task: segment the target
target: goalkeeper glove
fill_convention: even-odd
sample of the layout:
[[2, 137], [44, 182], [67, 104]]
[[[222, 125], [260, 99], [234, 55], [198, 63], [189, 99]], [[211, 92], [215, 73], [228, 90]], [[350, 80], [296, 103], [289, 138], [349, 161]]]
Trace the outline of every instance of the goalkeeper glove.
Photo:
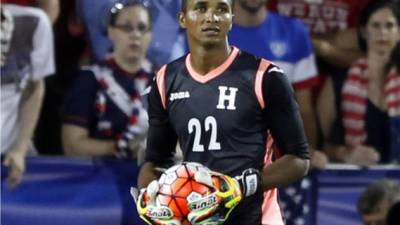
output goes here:
[[215, 189], [215, 192], [214, 192], [194, 201], [189, 201], [189, 207], [191, 211], [188, 215], [188, 220], [194, 225], [219, 225], [225, 222], [235, 207], [242, 201], [244, 197], [252, 195], [256, 192], [261, 180], [259, 173], [253, 169], [248, 169], [243, 172], [241, 176], [235, 178], [219, 173], [208, 170], [204, 170], [198, 171], [195, 175], [195, 180], [200, 183], [204, 184]]
[[236, 179], [240, 185], [241, 192], [243, 197], [248, 197], [254, 194], [261, 188], [262, 184], [261, 176], [259, 171], [255, 169], [251, 168], [244, 170], [240, 176], [235, 177], [235, 181]]
[[174, 220], [174, 215], [172, 211], [169, 207], [165, 206], [156, 206], [156, 196], [158, 192], [159, 188], [159, 183], [155, 180], [149, 184], [147, 188], [140, 189], [140, 193], [138, 193], [137, 189], [132, 187], [130, 192], [135, 201], [137, 210], [140, 218], [148, 224], [151, 225], [181, 225], [181, 222], [175, 219]]

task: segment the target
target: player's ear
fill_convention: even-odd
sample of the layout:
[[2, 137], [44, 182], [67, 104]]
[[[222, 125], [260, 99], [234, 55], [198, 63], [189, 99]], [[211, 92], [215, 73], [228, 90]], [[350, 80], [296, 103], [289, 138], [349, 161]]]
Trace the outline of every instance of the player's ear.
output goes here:
[[185, 21], [185, 17], [184, 12], [179, 12], [178, 15], [178, 20], [181, 28], [185, 29], [186, 27]]

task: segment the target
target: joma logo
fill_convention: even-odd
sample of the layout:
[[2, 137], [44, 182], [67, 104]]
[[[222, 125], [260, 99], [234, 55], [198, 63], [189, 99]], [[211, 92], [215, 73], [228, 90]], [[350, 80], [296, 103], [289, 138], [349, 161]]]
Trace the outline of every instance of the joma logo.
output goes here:
[[170, 101], [172, 101], [180, 99], [188, 98], [190, 97], [190, 93], [187, 91], [183, 91], [181, 92], [171, 93], [170, 96]]

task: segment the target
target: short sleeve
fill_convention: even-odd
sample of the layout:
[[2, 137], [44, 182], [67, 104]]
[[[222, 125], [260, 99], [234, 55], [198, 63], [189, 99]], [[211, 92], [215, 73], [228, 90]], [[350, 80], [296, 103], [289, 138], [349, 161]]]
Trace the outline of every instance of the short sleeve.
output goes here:
[[50, 21], [48, 17], [42, 10], [36, 9], [31, 9], [37, 16], [39, 20], [37, 27], [34, 33], [33, 40], [33, 50], [31, 54], [31, 59], [33, 70], [33, 80], [37, 80], [41, 79], [46, 76], [51, 75], [55, 73], [54, 45], [54, 40], [52, 27]]
[[293, 85], [296, 90], [300, 89], [309, 88], [315, 85], [317, 81], [316, 79], [318, 74], [317, 69], [315, 56], [308, 28], [304, 24], [304, 23], [297, 19], [293, 19], [295, 28], [293, 29], [295, 33], [293, 37], [295, 41], [295, 46], [302, 46], [297, 49], [296, 57], [297, 59], [293, 69], [294, 74], [293, 75]]
[[90, 71], [82, 70], [68, 92], [65, 98], [64, 104], [63, 117], [63, 123], [71, 124], [79, 126], [90, 129], [90, 122], [94, 120], [95, 112], [94, 107], [98, 88], [99, 88], [97, 80], [95, 78], [94, 74]]

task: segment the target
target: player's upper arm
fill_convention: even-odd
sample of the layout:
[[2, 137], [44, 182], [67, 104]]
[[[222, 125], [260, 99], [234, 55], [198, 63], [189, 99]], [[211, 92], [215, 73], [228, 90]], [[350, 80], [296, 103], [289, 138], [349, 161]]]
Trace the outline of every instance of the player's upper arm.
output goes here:
[[177, 136], [174, 129], [170, 123], [167, 110], [165, 108], [165, 103], [163, 103], [162, 96], [164, 90], [159, 90], [160, 86], [165, 84], [160, 84], [160, 71], [152, 84], [151, 89], [148, 95], [149, 111], [148, 109], [150, 127], [148, 132], [146, 154], [145, 161], [151, 162], [158, 166], [168, 166], [172, 164], [174, 156], [175, 148], [177, 141]]
[[265, 110], [264, 110], [267, 123], [269, 129], [282, 154], [292, 154], [304, 158], [309, 158], [308, 145], [299, 109], [292, 86], [285, 75], [283, 73], [277, 66], [271, 64], [263, 78], [263, 96], [265, 100]]

